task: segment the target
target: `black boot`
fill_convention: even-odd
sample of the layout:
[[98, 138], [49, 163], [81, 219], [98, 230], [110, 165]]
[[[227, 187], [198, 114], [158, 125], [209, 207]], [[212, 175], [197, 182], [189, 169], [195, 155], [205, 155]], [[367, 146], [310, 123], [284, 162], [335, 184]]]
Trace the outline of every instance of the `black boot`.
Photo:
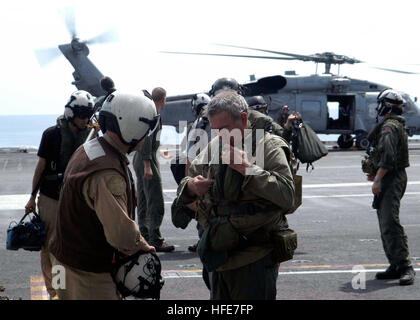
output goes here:
[[376, 273], [376, 279], [380, 280], [399, 279], [401, 275], [397, 267], [393, 265], [390, 265], [385, 271]]
[[401, 270], [401, 276], [399, 282], [400, 285], [412, 285], [414, 282], [416, 273], [411, 265], [410, 267], [405, 267], [405, 268]]
[[193, 245], [189, 246], [188, 245], [188, 250], [191, 252], [195, 252], [197, 251], [198, 243], [198, 242]]

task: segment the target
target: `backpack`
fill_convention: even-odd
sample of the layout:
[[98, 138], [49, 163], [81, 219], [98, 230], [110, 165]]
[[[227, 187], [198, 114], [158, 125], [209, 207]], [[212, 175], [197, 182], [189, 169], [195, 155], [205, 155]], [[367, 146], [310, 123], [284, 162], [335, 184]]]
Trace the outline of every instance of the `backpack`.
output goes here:
[[[296, 174], [298, 169], [298, 165], [295, 156], [290, 147], [288, 142], [284, 138], [277, 134], [274, 134], [279, 137], [286, 143], [282, 148], [286, 155], [287, 160], [292, 174], [295, 188], [295, 202], [292, 208], [284, 214], [289, 214], [294, 213], [297, 209], [302, 203], [302, 176]], [[254, 113], [254, 117], [251, 123], [251, 129], [262, 129], [266, 132], [273, 134], [273, 120], [268, 116], [262, 114]]]
[[289, 148], [283, 147], [283, 151], [285, 152], [289, 167], [292, 173], [294, 183], [295, 191], [295, 199], [293, 207], [287, 212], [284, 214], [291, 214], [293, 213], [301, 206], [302, 202], [302, 182], [303, 180], [301, 175], [296, 175], [298, 167], [296, 159], [291, 149]]
[[328, 151], [324, 144], [320, 140], [315, 132], [311, 129], [309, 125], [305, 123], [300, 120], [296, 120], [293, 125], [292, 144], [292, 150], [296, 158], [302, 163], [307, 163], [307, 172], [310, 165], [314, 170], [313, 163], [314, 162], [327, 155]]

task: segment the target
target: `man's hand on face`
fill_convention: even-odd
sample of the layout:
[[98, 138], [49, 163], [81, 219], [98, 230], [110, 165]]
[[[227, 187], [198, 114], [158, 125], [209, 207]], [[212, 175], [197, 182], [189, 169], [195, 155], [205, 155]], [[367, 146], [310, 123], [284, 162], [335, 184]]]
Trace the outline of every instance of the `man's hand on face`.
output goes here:
[[245, 176], [246, 170], [247, 168], [251, 167], [251, 165], [247, 158], [247, 156], [246, 152], [230, 145], [230, 146], [226, 145], [223, 149], [222, 154], [222, 162], [223, 164], [227, 164], [233, 169]]
[[207, 179], [200, 175], [199, 175], [194, 178], [188, 181], [187, 186], [187, 191], [192, 195], [198, 196], [198, 197], [202, 196], [207, 193], [209, 189], [211, 186], [215, 181], [214, 179]]

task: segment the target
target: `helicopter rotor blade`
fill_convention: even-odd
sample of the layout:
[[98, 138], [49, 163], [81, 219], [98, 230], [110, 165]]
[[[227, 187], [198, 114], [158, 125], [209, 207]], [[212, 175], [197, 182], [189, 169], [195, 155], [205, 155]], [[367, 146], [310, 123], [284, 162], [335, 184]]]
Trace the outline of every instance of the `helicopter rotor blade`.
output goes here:
[[244, 55], [237, 55], [225, 54], [207, 53], [181, 52], [163, 51], [159, 51], [162, 53], [177, 54], [196, 55], [216, 56], [230, 57], [249, 58], [265, 59], [284, 60], [296, 60], [296, 58], [288, 57], [284, 57], [264, 56]]
[[420, 74], [419, 72], [413, 72], [400, 70], [387, 68], [377, 67], [370, 67], [375, 69], [382, 70], [396, 73], [407, 74]]
[[101, 43], [118, 42], [119, 40], [119, 36], [116, 30], [117, 29], [111, 29], [83, 42], [86, 44], [97, 44]]
[[47, 48], [39, 49], [35, 50], [35, 55], [37, 59], [40, 66], [44, 67], [50, 63], [61, 55], [61, 53], [57, 47], [50, 47], [52, 48]]
[[308, 60], [312, 60], [315, 58], [312, 56], [308, 55], [304, 55], [289, 53], [277, 51], [261, 49], [257, 48], [248, 47], [231, 45], [221, 44], [217, 44], [215, 45], [221, 46], [237, 48], [253, 50], [263, 52], [271, 53], [276, 54], [289, 56], [306, 61]]
[[363, 61], [343, 55], [338, 55], [331, 52], [318, 53], [311, 55], [306, 55], [291, 53], [276, 51], [257, 48], [240, 46], [223, 44], [216, 44], [214, 45], [229, 47], [245, 49], [258, 51], [276, 54], [288, 56], [293, 57], [297, 60], [306, 61], [312, 61], [316, 63], [322, 63], [339, 64], [348, 63], [346, 64], [362, 63]]
[[62, 14], [64, 15], [64, 19], [65, 21], [66, 27], [72, 39], [77, 38], [76, 25], [75, 13], [75, 9], [74, 6], [70, 6], [72, 7], [67, 7], [62, 10]]

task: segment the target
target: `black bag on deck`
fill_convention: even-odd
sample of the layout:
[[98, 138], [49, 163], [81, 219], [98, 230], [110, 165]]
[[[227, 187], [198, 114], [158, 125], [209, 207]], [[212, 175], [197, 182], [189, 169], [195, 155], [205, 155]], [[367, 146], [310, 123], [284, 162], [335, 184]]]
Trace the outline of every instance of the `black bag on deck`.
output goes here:
[[30, 213], [25, 214], [17, 225], [8, 228], [7, 235], [6, 250], [17, 250], [21, 248], [25, 250], [32, 251], [40, 251], [45, 242], [46, 232], [44, 223], [40, 219], [39, 215], [34, 212], [32, 212], [34, 216], [30, 222], [22, 222]]
[[297, 121], [293, 124], [292, 145], [292, 150], [298, 160], [302, 163], [307, 163], [307, 172], [310, 165], [313, 168], [312, 163], [327, 155], [328, 151], [324, 144], [320, 140], [315, 132], [311, 129], [309, 125], [301, 121]]

